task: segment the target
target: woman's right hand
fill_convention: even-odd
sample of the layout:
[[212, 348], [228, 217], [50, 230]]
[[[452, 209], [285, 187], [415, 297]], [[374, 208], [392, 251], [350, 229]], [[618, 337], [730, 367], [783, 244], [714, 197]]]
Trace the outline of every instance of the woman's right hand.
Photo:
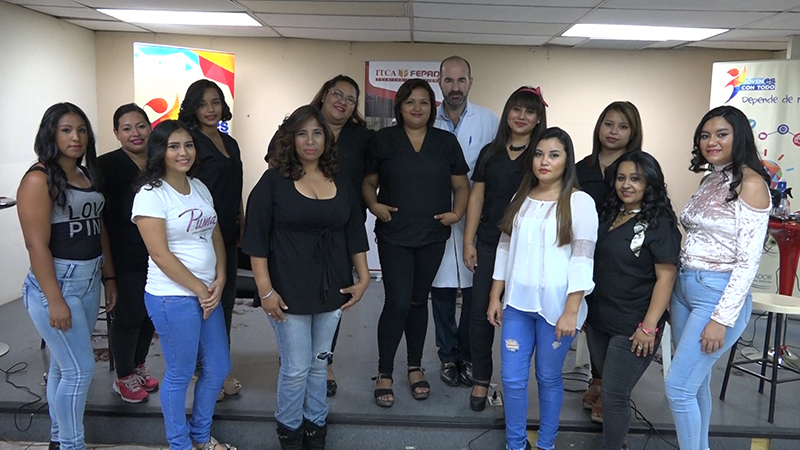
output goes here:
[[397, 212], [398, 208], [387, 205], [380, 203], [375, 203], [369, 207], [370, 212], [378, 218], [381, 222], [387, 222], [391, 221], [392, 217], [391, 212]]
[[462, 255], [463, 261], [466, 267], [470, 272], [474, 273], [475, 269], [478, 265], [478, 261], [477, 252], [475, 244], [471, 243], [464, 244]]
[[267, 299], [261, 299], [261, 307], [271, 318], [277, 322], [284, 322], [286, 319], [284, 313], [288, 308], [280, 295], [277, 291], [274, 291]]
[[495, 327], [500, 327], [502, 323], [503, 310], [502, 303], [499, 299], [491, 298], [487, 312], [487, 316], [489, 323]]
[[59, 301], [49, 302], [49, 308], [50, 326], [64, 332], [72, 328], [71, 319], [71, 312], [69, 307], [64, 300]]
[[220, 304], [221, 296], [224, 286], [224, 280], [216, 279], [207, 289], [207, 293], [203, 296], [197, 296], [204, 313], [204, 320], [208, 318], [216, 307]]

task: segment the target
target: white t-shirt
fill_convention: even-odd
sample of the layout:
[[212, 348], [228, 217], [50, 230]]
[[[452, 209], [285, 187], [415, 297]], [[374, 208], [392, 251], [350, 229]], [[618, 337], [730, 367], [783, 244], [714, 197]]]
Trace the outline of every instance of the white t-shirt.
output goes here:
[[[163, 180], [160, 187], [143, 186], [135, 196], [132, 209], [132, 220], [135, 224], [137, 216], [165, 219], [168, 245], [170, 251], [199, 279], [208, 286], [216, 279], [216, 258], [212, 238], [213, 231], [217, 223], [217, 216], [214, 208], [212, 196], [206, 186], [199, 179], [189, 178], [190, 192], [187, 196], [179, 193]], [[147, 279], [145, 290], [149, 294], [159, 296], [170, 296], [179, 295], [196, 296], [193, 292], [168, 278], [149, 256]]]

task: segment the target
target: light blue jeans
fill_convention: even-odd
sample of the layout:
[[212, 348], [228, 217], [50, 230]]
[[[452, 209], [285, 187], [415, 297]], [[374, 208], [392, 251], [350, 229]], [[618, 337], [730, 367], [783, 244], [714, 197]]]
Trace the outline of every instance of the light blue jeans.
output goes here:
[[49, 304], [32, 271], [28, 273], [22, 287], [23, 301], [34, 324], [50, 351], [50, 365], [46, 390], [51, 420], [51, 440], [59, 443], [62, 450], [85, 450], [83, 419], [87, 394], [94, 371], [95, 363], [91, 337], [98, 315], [100, 296], [100, 270], [103, 260], [102, 256], [95, 259], [85, 261], [54, 259], [55, 273], [65, 301], [70, 309], [72, 328], [64, 332], [50, 326]]
[[302, 424], [304, 418], [319, 426], [325, 425], [329, 409], [326, 397], [327, 361], [331, 351], [332, 339], [341, 316], [342, 311], [338, 309], [330, 312], [310, 315], [301, 315], [285, 314], [286, 320], [278, 323], [270, 317], [270, 322], [275, 332], [281, 360], [278, 379], [277, 394], [278, 407], [275, 413], [276, 420], [291, 430], [297, 430]]
[[[207, 319], [203, 320], [203, 311], [196, 296], [155, 296], [145, 292], [145, 306], [158, 334], [164, 356], [166, 371], [160, 390], [160, 397], [167, 439], [171, 450], [191, 450], [194, 442], [200, 444], [210, 441], [210, 430], [217, 397], [230, 370], [230, 357], [223, 310], [220, 303]], [[187, 391], [194, 373], [199, 354], [202, 368], [195, 386], [191, 420], [187, 422], [185, 408]]]
[[749, 292], [735, 324], [727, 329], [722, 349], [710, 354], [702, 353], [700, 337], [720, 299], [730, 277], [730, 272], [697, 271], [680, 268], [671, 299], [671, 322], [675, 351], [666, 382], [666, 393], [673, 414], [679, 445], [682, 450], [703, 450], [709, 448], [708, 437], [711, 412], [711, 400], [710, 381], [713, 364], [738, 340], [748, 323], [752, 310], [752, 298]]
[[526, 448], [527, 434], [528, 388], [531, 359], [535, 353], [535, 373], [537, 381], [540, 416], [538, 439], [536, 446], [549, 450], [554, 449], [563, 397], [563, 385], [562, 370], [567, 353], [574, 337], [565, 336], [556, 341], [555, 328], [537, 313], [523, 312], [508, 306], [503, 313], [501, 340], [501, 376], [503, 385], [507, 449], [514, 450]]

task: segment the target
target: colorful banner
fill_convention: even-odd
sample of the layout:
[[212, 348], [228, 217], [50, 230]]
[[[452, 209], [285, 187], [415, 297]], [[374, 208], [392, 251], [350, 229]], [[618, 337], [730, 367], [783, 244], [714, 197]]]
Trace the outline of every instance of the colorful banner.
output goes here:
[[[739, 108], [747, 115], [756, 138], [756, 143], [772, 180], [771, 187], [775, 188], [779, 181], [784, 181], [800, 195], [800, 163], [800, 60], [769, 60], [761, 61], [715, 63], [713, 68], [710, 106], [730, 105]], [[769, 237], [758, 273], [753, 284], [753, 290], [775, 293], [778, 289], [778, 279], [779, 255], [776, 241]], [[800, 209], [800, 196], [790, 205], [793, 211]], [[795, 296], [799, 292], [795, 286]]]
[[[154, 127], [162, 120], [177, 119], [182, 98], [190, 84], [199, 79], [206, 78], [215, 82], [219, 85], [229, 106], [233, 111], [234, 89], [234, 69], [235, 57], [233, 53], [139, 43], [134, 43], [134, 94], [136, 103], [145, 109]], [[231, 122], [221, 122], [217, 125], [221, 132], [231, 133]]]

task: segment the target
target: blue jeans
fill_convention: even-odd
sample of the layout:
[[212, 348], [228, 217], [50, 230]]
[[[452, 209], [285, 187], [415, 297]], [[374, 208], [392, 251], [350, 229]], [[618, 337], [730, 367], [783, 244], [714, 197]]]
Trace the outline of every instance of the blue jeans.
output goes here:
[[458, 362], [471, 361], [469, 337], [472, 296], [472, 288], [462, 288], [462, 307], [458, 325], [456, 325], [456, 300], [457, 288], [442, 288], [432, 287], [430, 297], [435, 328], [436, 342], [439, 358], [443, 363], [450, 362]]
[[540, 422], [537, 446], [549, 450], [554, 449], [563, 397], [563, 387], [562, 368], [573, 337], [563, 336], [560, 341], [556, 340], [554, 327], [537, 313], [519, 311], [511, 307], [506, 307], [503, 314], [501, 341], [501, 376], [503, 384], [507, 449], [525, 449], [527, 438], [528, 384], [530, 372], [530, 362], [535, 350], [535, 372], [537, 381], [540, 416]]
[[[220, 304], [207, 319], [203, 320], [203, 311], [196, 296], [155, 296], [145, 292], [145, 306], [159, 336], [165, 362], [166, 370], [160, 392], [160, 397], [165, 424], [166, 436], [171, 450], [186, 450], [192, 448], [193, 443], [207, 443], [210, 439], [210, 430], [217, 397], [230, 370], [230, 358], [223, 310]], [[201, 361], [202, 369], [195, 386], [191, 420], [187, 422], [185, 410], [187, 390], [195, 370], [198, 354]]]
[[23, 301], [34, 324], [50, 350], [50, 365], [46, 390], [51, 420], [51, 440], [59, 442], [63, 450], [85, 449], [83, 419], [87, 394], [94, 371], [95, 363], [91, 337], [98, 315], [100, 296], [100, 269], [104, 258], [98, 258], [85, 261], [54, 259], [55, 274], [71, 314], [72, 328], [64, 332], [50, 326], [49, 304], [32, 271], [28, 273], [22, 287]]
[[329, 409], [326, 396], [327, 366], [334, 334], [340, 319], [342, 311], [338, 309], [330, 312], [310, 315], [301, 315], [285, 314], [286, 320], [278, 323], [270, 317], [270, 322], [275, 332], [281, 360], [278, 379], [277, 396], [278, 405], [275, 415], [277, 421], [293, 431], [302, 425], [304, 418], [319, 426], [325, 425]]
[[679, 443], [681, 450], [703, 450], [709, 448], [708, 439], [711, 404], [710, 380], [713, 365], [739, 338], [747, 325], [752, 311], [752, 298], [749, 292], [734, 326], [727, 329], [723, 347], [710, 355], [701, 351], [700, 336], [711, 317], [730, 278], [730, 272], [697, 271], [681, 268], [671, 298], [671, 321], [673, 337], [676, 348], [666, 382], [666, 394], [669, 401], [675, 423]]

